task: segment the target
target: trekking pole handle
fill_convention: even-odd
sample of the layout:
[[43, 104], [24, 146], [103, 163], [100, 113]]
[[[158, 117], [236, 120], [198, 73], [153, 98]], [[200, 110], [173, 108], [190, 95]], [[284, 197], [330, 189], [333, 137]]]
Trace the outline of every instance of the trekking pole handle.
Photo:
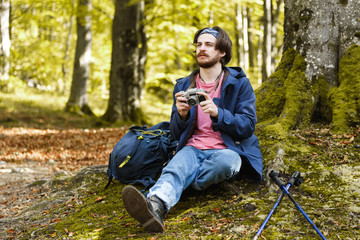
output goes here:
[[300, 177], [300, 172], [296, 171], [294, 171], [292, 175], [290, 177], [288, 181], [288, 183], [291, 183], [289, 184], [294, 185], [295, 181]]
[[269, 174], [270, 178], [281, 188], [285, 183], [278, 177], [279, 175], [280, 174], [272, 170]]
[[296, 171], [294, 171], [292, 175], [290, 177], [287, 183], [290, 183], [291, 185], [300, 186], [303, 182], [303, 177], [300, 176], [300, 172]]

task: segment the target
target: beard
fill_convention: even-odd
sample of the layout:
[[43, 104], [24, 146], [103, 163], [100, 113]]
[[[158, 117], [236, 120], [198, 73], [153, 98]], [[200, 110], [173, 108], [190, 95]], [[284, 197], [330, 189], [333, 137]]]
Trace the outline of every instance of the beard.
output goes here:
[[[200, 54], [197, 54], [196, 60], [198, 64], [201, 68], [209, 68], [213, 66], [219, 62], [220, 62], [221, 57], [219, 56], [221, 55], [217, 55], [209, 59], [205, 59], [204, 61], [200, 60], [199, 59], [200, 55], [204, 55], [202, 53], [198, 53]], [[209, 56], [205, 54], [205, 56], [209, 57]]]

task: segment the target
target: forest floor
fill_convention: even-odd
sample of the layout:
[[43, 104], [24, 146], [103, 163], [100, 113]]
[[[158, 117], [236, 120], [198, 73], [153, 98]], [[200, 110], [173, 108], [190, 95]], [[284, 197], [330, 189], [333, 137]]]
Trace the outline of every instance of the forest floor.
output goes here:
[[[0, 96], [0, 231], [4, 231], [0, 238], [9, 239], [16, 239], [29, 229], [28, 222], [17, 221], [18, 217], [26, 213], [28, 208], [48, 196], [50, 190], [28, 187], [36, 180], [51, 179], [57, 174], [62, 172], [75, 173], [87, 166], [91, 166], [107, 164], [109, 154], [116, 143], [126, 131], [127, 127], [98, 128], [91, 121], [83, 117], [67, 115], [57, 110], [41, 110], [40, 106], [29, 105], [26, 111], [15, 111], [8, 108]], [[304, 183], [298, 188], [291, 190], [295, 197], [328, 239], [356, 239], [360, 233], [360, 127], [351, 129], [346, 133], [332, 133], [328, 125], [312, 125], [309, 129], [291, 131], [285, 140], [264, 134], [259, 128], [256, 133], [259, 138], [264, 158], [265, 171], [272, 162], [280, 148], [285, 151], [283, 173], [283, 177], [287, 178], [295, 169], [304, 175]], [[64, 237], [61, 239], [81, 239], [89, 233], [103, 234], [109, 239], [134, 238], [153, 239], [164, 238], [173, 239], [176, 235], [180, 238], [201, 239], [208, 237], [213, 239], [252, 238], [275, 202], [279, 193], [269, 193], [265, 180], [259, 185], [241, 181], [229, 191], [223, 192], [218, 186], [202, 193], [189, 193], [170, 213], [166, 220], [167, 232], [156, 235], [147, 234], [124, 212], [118, 196], [104, 192], [94, 186], [86, 194], [96, 191], [107, 196], [98, 195], [89, 206], [95, 209], [94, 203], [110, 204], [115, 201], [120, 215], [116, 217], [116, 228], [109, 230], [114, 217], [109, 213], [98, 214], [93, 212], [102, 211], [102, 207], [91, 212], [87, 230], [72, 230], [72, 223], [62, 230], [51, 225], [69, 218], [73, 221], [83, 221], [84, 216], [77, 217], [79, 210], [75, 204], [64, 203], [68, 206], [73, 205], [62, 218], [58, 217], [41, 226], [45, 231], [41, 239]], [[290, 203], [283, 203], [260, 238], [267, 239], [302, 239], [314, 239], [317, 235]], [[120, 193], [123, 185], [116, 185], [120, 188], [112, 187], [113, 191]], [[14, 219], [9, 226], [2, 219]], [[117, 234], [112, 238], [105, 234]], [[85, 195], [77, 198], [87, 199]], [[44, 214], [51, 210], [42, 210]]]

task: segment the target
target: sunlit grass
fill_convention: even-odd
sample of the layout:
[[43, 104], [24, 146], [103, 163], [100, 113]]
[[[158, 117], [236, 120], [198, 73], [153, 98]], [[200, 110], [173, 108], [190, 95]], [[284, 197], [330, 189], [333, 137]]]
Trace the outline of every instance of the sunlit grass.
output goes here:
[[[70, 94], [60, 94], [53, 91], [45, 91], [27, 87], [23, 84], [17, 86], [10, 92], [0, 92], [0, 124], [6, 127], [15, 126], [30, 126], [34, 124], [39, 127], [45, 127], [54, 124], [63, 127], [63, 125], [73, 125], [79, 127], [89, 127], [91, 119], [85, 116], [78, 116], [63, 112]], [[172, 97], [165, 104], [163, 99], [149, 93], [145, 93], [141, 101], [141, 106], [147, 125], [153, 125], [163, 121], [170, 121], [171, 108], [172, 104]], [[98, 119], [105, 113], [108, 103], [108, 98], [104, 97], [99, 93], [88, 93], [89, 106]], [[255, 73], [249, 71], [248, 77], [254, 89], [258, 88], [258, 84]], [[85, 126], [80, 126], [82, 121]]]
[[[30, 88], [25, 86], [21, 86], [10, 92], [0, 92], [0, 125], [7, 127], [35, 127], [39, 128], [54, 127], [62, 128], [75, 127], [85, 128], [92, 127], [96, 119], [83, 116], [66, 113], [64, 109], [68, 100], [68, 96], [49, 91], [42, 91], [35, 88]], [[144, 94], [142, 101], [142, 109], [145, 115], [147, 124], [152, 125], [162, 121], [170, 121], [171, 103], [165, 104], [155, 96], [148, 94]], [[98, 119], [105, 113], [108, 103], [108, 99], [96, 94], [88, 94], [89, 103], [90, 107], [95, 114]]]
[[41, 91], [35, 88], [19, 87], [10, 92], [0, 92], [0, 125], [7, 127], [24, 127], [47, 128], [87, 128], [91, 127], [94, 121], [90, 117], [75, 115], [64, 112], [65, 105], [68, 99], [67, 96], [48, 91]]

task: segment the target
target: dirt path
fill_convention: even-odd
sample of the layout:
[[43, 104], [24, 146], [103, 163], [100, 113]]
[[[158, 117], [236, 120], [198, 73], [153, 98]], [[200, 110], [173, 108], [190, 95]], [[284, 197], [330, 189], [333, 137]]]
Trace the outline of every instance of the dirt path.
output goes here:
[[[30, 162], [22, 165], [12, 164], [1, 161], [0, 164], [0, 232], [6, 233], [6, 238], [4, 239], [11, 239], [14, 233], [14, 222], [10, 221], [9, 220], [21, 215], [25, 209], [47, 193], [45, 189], [30, 188], [29, 185], [35, 181], [43, 179], [49, 179], [52, 174], [52, 169], [41, 166], [35, 162]], [[0, 236], [1, 239], [5, 236]]]

